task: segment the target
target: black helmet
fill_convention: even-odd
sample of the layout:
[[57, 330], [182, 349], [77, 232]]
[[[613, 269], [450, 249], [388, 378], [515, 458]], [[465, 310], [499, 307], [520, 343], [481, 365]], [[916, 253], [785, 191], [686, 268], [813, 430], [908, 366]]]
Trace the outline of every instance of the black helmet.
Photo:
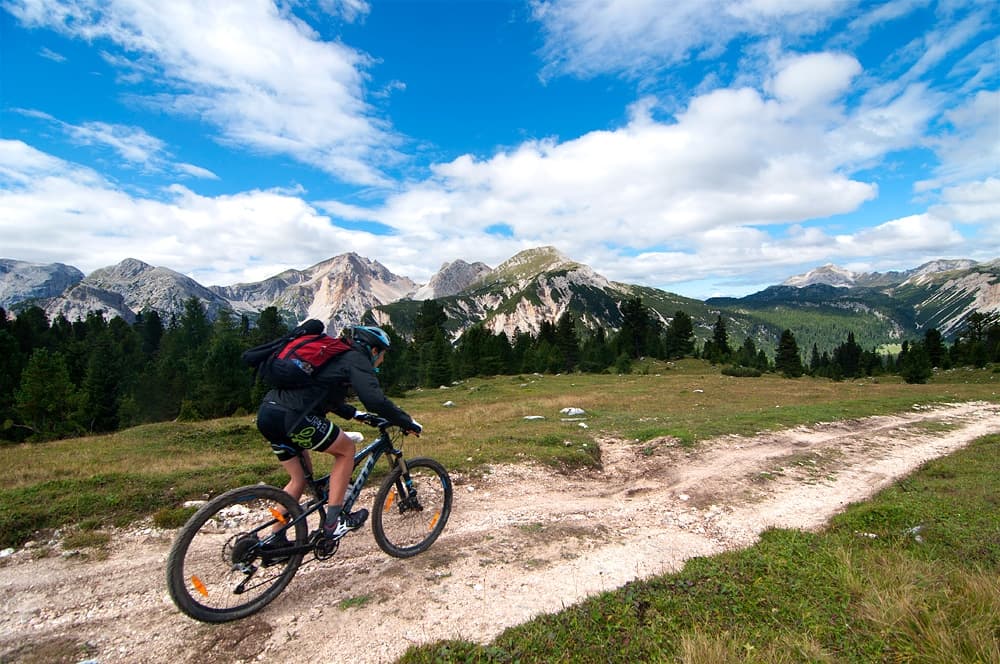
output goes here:
[[353, 329], [353, 339], [377, 350], [388, 350], [391, 344], [388, 336], [381, 328], [373, 326], [355, 326]]

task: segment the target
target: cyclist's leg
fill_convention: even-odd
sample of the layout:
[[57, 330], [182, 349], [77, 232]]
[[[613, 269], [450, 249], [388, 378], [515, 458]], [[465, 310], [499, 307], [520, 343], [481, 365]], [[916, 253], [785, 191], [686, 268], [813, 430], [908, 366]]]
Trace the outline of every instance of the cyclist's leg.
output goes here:
[[[257, 419], [257, 428], [269, 443], [279, 462], [289, 475], [289, 480], [283, 488], [297, 503], [304, 492], [306, 485], [305, 467], [311, 469], [311, 463], [307, 450], [303, 449], [289, 438], [287, 429], [289, 413], [285, 408], [265, 401], [258, 410]], [[271, 532], [279, 531], [282, 524], [275, 524]]]
[[322, 450], [335, 458], [330, 475], [327, 523], [335, 523], [335, 519], [340, 513], [345, 495], [354, 467], [354, 455], [356, 451], [355, 442], [343, 431], [338, 429], [336, 437], [332, 445]]
[[306, 478], [303, 463], [310, 464], [308, 457], [308, 451], [303, 450], [300, 456], [303, 458], [295, 457], [279, 462], [289, 475], [289, 481], [284, 487], [284, 491], [290, 495], [297, 501], [300, 499], [306, 487]]

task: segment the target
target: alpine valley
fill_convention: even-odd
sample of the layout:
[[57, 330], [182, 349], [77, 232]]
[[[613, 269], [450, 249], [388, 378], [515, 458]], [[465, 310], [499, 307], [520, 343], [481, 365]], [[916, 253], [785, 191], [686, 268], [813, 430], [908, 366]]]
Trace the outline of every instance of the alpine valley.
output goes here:
[[410, 333], [423, 300], [435, 299], [444, 307], [453, 339], [479, 322], [494, 333], [537, 332], [543, 321], [554, 322], [567, 311], [580, 327], [616, 329], [621, 323], [620, 302], [637, 297], [665, 324], [680, 310], [692, 316], [698, 339], [708, 338], [719, 315], [724, 319], [733, 346], [749, 336], [762, 348], [774, 349], [782, 329], [793, 330], [800, 348], [828, 350], [843, 342], [850, 332], [864, 349], [882, 347], [921, 337], [926, 329], [936, 328], [949, 340], [962, 332], [966, 318], [975, 311], [993, 317], [1000, 314], [1000, 258], [985, 263], [968, 260], [937, 260], [903, 272], [854, 273], [830, 264], [743, 298], [690, 299], [658, 289], [610, 281], [589, 266], [571, 260], [550, 246], [522, 251], [496, 267], [457, 260], [444, 264], [426, 285], [395, 274], [376, 261], [348, 252], [302, 270], [288, 270], [260, 282], [208, 287], [168, 268], [152, 266], [132, 258], [85, 275], [73, 266], [0, 259], [0, 306], [12, 315], [29, 306], [40, 306], [51, 320], [60, 315], [72, 321], [94, 311], [133, 322], [142, 310], [154, 309], [166, 320], [181, 312], [190, 297], [200, 301], [211, 319], [226, 311], [252, 319], [266, 307], [275, 306], [290, 323], [318, 317], [334, 332], [367, 316], [379, 324], [390, 324], [405, 337]]

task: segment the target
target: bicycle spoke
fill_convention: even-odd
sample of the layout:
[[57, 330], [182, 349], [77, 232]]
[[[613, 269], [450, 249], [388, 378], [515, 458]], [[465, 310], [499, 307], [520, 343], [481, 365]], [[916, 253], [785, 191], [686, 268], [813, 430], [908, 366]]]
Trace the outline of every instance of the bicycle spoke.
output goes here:
[[[280, 490], [272, 487], [248, 487], [221, 496], [205, 507], [190, 520], [178, 537], [168, 563], [168, 579], [172, 597], [182, 610], [200, 620], [219, 622], [249, 615], [271, 601], [288, 584], [301, 562], [302, 553], [280, 560], [271, 560], [261, 549], [259, 540], [269, 537], [272, 525], [288, 520], [287, 516], [298, 509], [289, 496]], [[293, 539], [304, 542], [306, 537], [306, 525], [301, 523], [289, 531]]]
[[428, 548], [444, 528], [450, 509], [452, 497], [452, 487], [446, 472], [438, 463], [428, 459], [415, 459], [408, 462], [408, 478], [401, 475], [398, 470], [389, 476], [379, 492], [373, 517], [373, 532], [380, 547], [390, 555], [401, 557], [414, 555]]

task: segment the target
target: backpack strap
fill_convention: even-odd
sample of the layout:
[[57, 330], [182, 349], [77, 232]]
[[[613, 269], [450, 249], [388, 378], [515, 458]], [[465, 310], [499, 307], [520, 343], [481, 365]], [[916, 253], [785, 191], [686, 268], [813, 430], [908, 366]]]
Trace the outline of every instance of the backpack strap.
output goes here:
[[289, 428], [286, 432], [286, 435], [290, 437], [292, 433], [309, 413], [327, 396], [327, 391], [325, 390], [305, 409], [302, 412], [293, 424]]
[[297, 338], [302, 340], [292, 346], [291, 341], [279, 350], [278, 357], [282, 359], [294, 354], [299, 348], [325, 335], [321, 334], [305, 334]]

